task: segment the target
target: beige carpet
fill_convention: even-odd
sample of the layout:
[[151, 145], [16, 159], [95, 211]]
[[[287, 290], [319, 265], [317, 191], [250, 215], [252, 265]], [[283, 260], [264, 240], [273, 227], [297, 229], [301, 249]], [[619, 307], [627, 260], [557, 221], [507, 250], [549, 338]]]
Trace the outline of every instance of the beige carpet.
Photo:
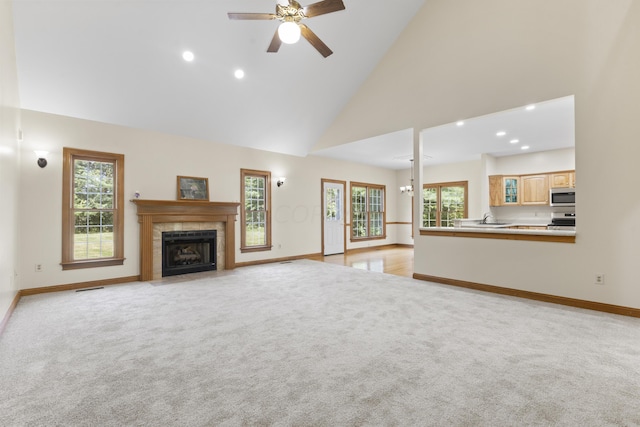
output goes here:
[[112, 286], [99, 290], [38, 295], [22, 298], [0, 341], [0, 426], [220, 426], [255, 425], [300, 426], [421, 425], [486, 426], [543, 425], [576, 426], [640, 426], [640, 320], [460, 289], [313, 261], [256, 266], [180, 281]]

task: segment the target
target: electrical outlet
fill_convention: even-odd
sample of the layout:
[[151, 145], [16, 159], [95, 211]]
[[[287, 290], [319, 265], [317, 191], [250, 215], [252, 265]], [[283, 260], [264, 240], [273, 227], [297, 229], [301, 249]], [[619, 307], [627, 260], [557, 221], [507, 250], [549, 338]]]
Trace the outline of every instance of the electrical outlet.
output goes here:
[[43, 270], [42, 264], [35, 264], [35, 272], [42, 272]]
[[595, 284], [600, 285], [604, 285], [604, 274], [596, 274], [595, 277]]

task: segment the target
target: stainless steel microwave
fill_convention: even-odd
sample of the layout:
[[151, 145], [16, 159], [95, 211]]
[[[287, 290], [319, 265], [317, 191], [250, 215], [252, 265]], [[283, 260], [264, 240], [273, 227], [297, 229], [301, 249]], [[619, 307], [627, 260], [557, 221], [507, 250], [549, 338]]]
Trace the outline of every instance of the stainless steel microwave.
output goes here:
[[575, 206], [575, 188], [551, 188], [550, 191], [550, 206], [559, 207], [571, 207]]

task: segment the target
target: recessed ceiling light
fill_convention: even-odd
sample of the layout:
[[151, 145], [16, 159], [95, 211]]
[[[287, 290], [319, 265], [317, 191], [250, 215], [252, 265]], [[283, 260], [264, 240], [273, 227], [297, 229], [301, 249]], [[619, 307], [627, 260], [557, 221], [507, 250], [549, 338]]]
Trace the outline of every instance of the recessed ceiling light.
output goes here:
[[535, 105], [531, 104], [532, 105], [528, 105], [526, 108], [527, 111], [530, 111], [535, 109], [536, 107]]
[[464, 125], [464, 121], [459, 121], [455, 124], [459, 127], [460, 127]]
[[188, 62], [192, 62], [194, 60], [194, 56], [193, 52], [189, 51], [185, 51], [182, 55], [183, 59]]
[[504, 131], [500, 131], [495, 134], [499, 137], [505, 136], [506, 134], [506, 132]]
[[531, 147], [527, 146], [522, 146], [521, 149], [523, 150], [527, 150]]
[[512, 144], [516, 144], [519, 143], [519, 139], [514, 139], [510, 140], [511, 145]]
[[241, 79], [244, 78], [245, 74], [245, 72], [241, 69], [237, 69], [236, 71], [235, 69], [234, 75], [237, 79]]

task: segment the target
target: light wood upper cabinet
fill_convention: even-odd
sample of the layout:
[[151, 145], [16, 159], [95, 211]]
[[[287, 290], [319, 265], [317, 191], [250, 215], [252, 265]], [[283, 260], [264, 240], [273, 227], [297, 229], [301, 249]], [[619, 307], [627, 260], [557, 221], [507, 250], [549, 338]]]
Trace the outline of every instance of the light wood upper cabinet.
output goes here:
[[517, 205], [521, 204], [520, 176], [504, 176], [503, 179], [503, 206], [513, 205]]
[[521, 203], [523, 205], [549, 205], [549, 176], [545, 174], [540, 175], [529, 175], [521, 177], [521, 186], [522, 190]]
[[575, 171], [565, 171], [563, 172], [558, 172], [549, 174], [549, 184], [550, 188], [571, 188], [575, 187]]
[[545, 205], [549, 205], [549, 188], [571, 188], [575, 187], [575, 171], [562, 171], [549, 173], [515, 176], [493, 175], [489, 177], [490, 206]]
[[521, 191], [520, 186], [520, 176], [508, 176], [496, 175], [494, 176], [489, 176], [490, 206], [511, 206], [520, 204]]
[[490, 202], [490, 206], [502, 206], [503, 202], [502, 191], [503, 185], [502, 180], [503, 176], [489, 176], [489, 182]]

